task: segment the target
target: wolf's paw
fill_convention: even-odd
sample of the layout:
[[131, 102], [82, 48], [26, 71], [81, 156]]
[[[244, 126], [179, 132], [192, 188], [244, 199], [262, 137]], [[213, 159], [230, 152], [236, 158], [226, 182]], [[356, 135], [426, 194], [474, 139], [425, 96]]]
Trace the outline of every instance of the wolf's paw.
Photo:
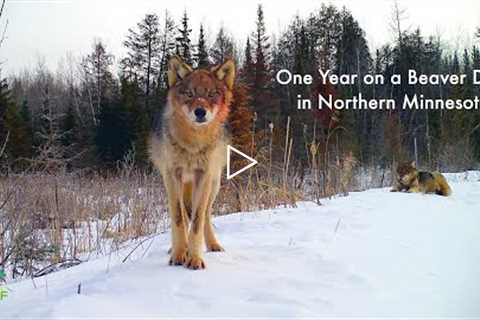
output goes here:
[[207, 244], [207, 250], [211, 252], [221, 252], [225, 251], [223, 247], [218, 243], [217, 242], [215, 243]]
[[182, 265], [185, 263], [187, 255], [187, 251], [185, 250], [178, 250], [175, 252], [172, 251], [171, 256], [169, 261], [169, 265], [174, 265], [179, 266], [177, 265]]
[[197, 256], [192, 256], [194, 257], [188, 257], [185, 263], [185, 267], [193, 270], [204, 269], [205, 269], [205, 264], [202, 258]]

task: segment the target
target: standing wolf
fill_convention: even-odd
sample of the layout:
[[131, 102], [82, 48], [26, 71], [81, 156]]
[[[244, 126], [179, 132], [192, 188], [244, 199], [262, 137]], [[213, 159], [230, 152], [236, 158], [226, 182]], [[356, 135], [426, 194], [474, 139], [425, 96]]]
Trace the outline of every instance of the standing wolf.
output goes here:
[[161, 173], [167, 193], [169, 211], [172, 223], [172, 244], [170, 265], [183, 265], [191, 269], [202, 269], [206, 267], [202, 257], [204, 240], [209, 251], [224, 251], [215, 236], [211, 221], [212, 206], [220, 188], [221, 176], [226, 163], [226, 151], [228, 140], [224, 127], [229, 112], [235, 75], [235, 67], [233, 61], [227, 60], [224, 64], [207, 69], [194, 70], [178, 57], [173, 57], [169, 62], [168, 75], [169, 91], [160, 129], [152, 134], [149, 147], [152, 161]]
[[410, 163], [403, 163], [397, 167], [397, 174], [398, 178], [396, 183], [391, 190], [393, 192], [400, 191], [429, 193], [434, 193], [438, 195], [447, 196], [451, 195], [451, 189], [443, 175], [439, 172], [418, 171], [415, 165], [415, 161]]

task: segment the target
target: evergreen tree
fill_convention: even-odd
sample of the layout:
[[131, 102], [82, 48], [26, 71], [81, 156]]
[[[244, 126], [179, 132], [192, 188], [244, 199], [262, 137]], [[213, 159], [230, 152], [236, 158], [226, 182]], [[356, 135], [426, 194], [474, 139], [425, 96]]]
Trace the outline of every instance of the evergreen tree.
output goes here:
[[312, 42], [320, 63], [318, 67], [324, 70], [332, 69], [335, 64], [337, 48], [342, 31], [342, 19], [340, 18], [340, 14], [335, 6], [322, 4], [322, 5], [319, 11], [311, 15], [308, 23]]
[[271, 90], [271, 82], [272, 78], [271, 73], [271, 60], [270, 43], [269, 38], [266, 34], [263, 9], [262, 5], [258, 5], [257, 11], [256, 30], [253, 35], [255, 50], [255, 59], [253, 85], [251, 86], [253, 98], [253, 104], [258, 117], [258, 125], [265, 130], [270, 122], [276, 122], [278, 114], [278, 110], [274, 107], [275, 103]]
[[62, 127], [63, 134], [62, 139], [62, 143], [66, 146], [72, 146], [76, 141], [76, 121], [74, 112], [72, 107], [70, 106], [69, 106], [64, 117]]
[[206, 47], [206, 43], [203, 25], [201, 23], [200, 28], [200, 30], [198, 43], [197, 48], [197, 52], [195, 55], [195, 60], [198, 68], [202, 68], [206, 67], [210, 64], [209, 59], [208, 52]]
[[[214, 43], [210, 51], [210, 55], [214, 64], [219, 64], [223, 63], [226, 59], [230, 59], [234, 58], [234, 46], [232, 38], [227, 34], [223, 26], [221, 26]], [[251, 48], [247, 50], [249, 50], [249, 57], [245, 57], [248, 58], [250, 63], [252, 63], [251, 58]], [[247, 45], [250, 46], [249, 39]]]
[[[154, 111], [150, 105], [151, 94], [155, 91], [155, 82], [159, 77], [159, 71], [161, 59], [159, 56], [162, 43], [158, 16], [155, 14], [146, 14], [144, 18], [137, 24], [137, 30], [129, 29], [129, 33], [126, 40], [123, 45], [128, 49], [128, 54], [127, 59], [122, 60], [125, 68], [130, 68], [134, 70], [134, 75], [138, 82], [142, 84], [145, 100], [145, 107], [150, 117], [152, 117]], [[169, 45], [164, 43], [162, 45]]]
[[0, 146], [0, 153], [3, 151], [3, 154], [0, 154], [0, 160], [4, 156], [12, 169], [24, 169], [28, 163], [27, 160], [31, 157], [32, 145], [31, 137], [29, 135], [28, 125], [22, 116], [22, 110], [12, 101], [9, 88], [5, 79], [0, 86], [0, 113], [1, 117]]
[[27, 158], [31, 158], [33, 154], [32, 155], [33, 149], [33, 133], [32, 120], [30, 110], [28, 103], [28, 99], [24, 98], [21, 105], [20, 114], [25, 130], [25, 149], [26, 151], [24, 156]]
[[453, 55], [453, 57], [451, 67], [451, 73], [454, 74], [460, 74], [460, 64], [459, 60], [458, 53], [456, 50]]
[[241, 77], [243, 81], [249, 88], [253, 88], [254, 84], [255, 72], [255, 64], [252, 55], [252, 50], [249, 37], [247, 38], [244, 56], [244, 61], [243, 66], [240, 73], [240, 77]]
[[168, 68], [168, 62], [170, 58], [174, 53], [175, 49], [175, 23], [168, 11], [165, 11], [165, 18], [160, 47], [160, 57], [159, 68], [158, 83], [158, 87], [161, 91], [160, 94], [164, 95], [168, 86], [167, 72]]
[[104, 101], [101, 107], [101, 111], [99, 115], [99, 124], [96, 130], [95, 141], [97, 154], [103, 167], [108, 168], [116, 168], [119, 161], [123, 160], [126, 153], [130, 147], [130, 138], [128, 122], [128, 114], [126, 109], [122, 104], [117, 101]]
[[27, 158], [30, 158], [31, 145], [29, 145], [29, 139], [26, 126], [20, 114], [18, 107], [14, 103], [10, 103], [6, 111], [4, 119], [6, 128], [9, 133], [9, 137], [6, 149], [6, 153], [13, 168], [21, 168], [25, 167]]
[[255, 50], [255, 87], [261, 90], [268, 88], [270, 80], [270, 47], [269, 38], [266, 34], [266, 28], [265, 26], [263, 9], [262, 5], [258, 5], [257, 14], [256, 31], [253, 36], [254, 40]]
[[183, 61], [189, 65], [193, 65], [192, 56], [192, 52], [190, 34], [193, 30], [188, 27], [188, 22], [189, 18], [185, 9], [180, 28], [178, 28], [179, 35], [176, 39], [176, 47], [177, 53], [183, 60]]
[[472, 98], [473, 96], [473, 80], [472, 82], [473, 71], [471, 63], [469, 51], [466, 49], [464, 49], [463, 62], [463, 73], [467, 75], [467, 77], [465, 83], [463, 87], [463, 98]]
[[135, 154], [135, 161], [138, 167], [145, 167], [148, 163], [148, 139], [150, 132], [150, 120], [148, 117], [142, 104], [138, 102], [138, 96], [140, 95], [137, 83], [134, 81], [129, 81], [125, 78], [121, 80], [121, 104], [127, 113], [129, 126], [128, 126], [130, 146]]

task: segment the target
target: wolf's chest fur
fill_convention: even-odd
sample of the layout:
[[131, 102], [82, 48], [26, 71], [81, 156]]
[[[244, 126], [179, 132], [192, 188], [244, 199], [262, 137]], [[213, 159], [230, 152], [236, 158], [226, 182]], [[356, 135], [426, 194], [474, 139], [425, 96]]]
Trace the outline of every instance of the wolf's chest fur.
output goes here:
[[156, 154], [152, 154], [155, 163], [162, 173], [166, 173], [169, 171], [182, 171], [182, 182], [189, 182], [193, 180], [196, 171], [200, 171], [214, 175], [220, 175], [226, 163], [226, 151], [228, 140], [223, 132], [224, 128], [220, 128], [214, 135], [209, 135], [210, 139], [206, 140], [202, 133], [194, 134], [190, 134], [188, 139], [183, 139], [180, 134], [175, 135], [177, 131], [164, 130], [160, 137], [156, 136], [152, 137], [151, 144], [157, 144], [159, 148], [153, 148]]

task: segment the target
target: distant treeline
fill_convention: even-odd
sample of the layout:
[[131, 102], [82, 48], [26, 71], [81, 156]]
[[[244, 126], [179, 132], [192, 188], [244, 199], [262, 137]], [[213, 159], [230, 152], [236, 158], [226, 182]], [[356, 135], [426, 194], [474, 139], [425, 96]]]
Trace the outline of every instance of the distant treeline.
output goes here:
[[[163, 15], [148, 14], [129, 30], [123, 43], [128, 55], [115, 59], [102, 41], [94, 41], [92, 52], [77, 62], [72, 58], [65, 60], [62, 68], [54, 74], [40, 62], [36, 68], [3, 80], [0, 89], [0, 168], [3, 173], [30, 170], [75, 170], [79, 169], [114, 170], [125, 164], [144, 169], [150, 169], [147, 152], [148, 136], [165, 103], [168, 88], [166, 73], [169, 58], [176, 54], [195, 67], [207, 67], [231, 58], [237, 62], [238, 74], [230, 122], [235, 144], [248, 152], [259, 153], [266, 149], [284, 151], [287, 121], [290, 121], [288, 137], [291, 141], [292, 165], [300, 171], [307, 167], [312, 148], [330, 156], [320, 160], [338, 162], [347, 154], [364, 166], [385, 166], [407, 159], [416, 159], [421, 165], [448, 170], [468, 169], [480, 162], [480, 111], [368, 110], [297, 112], [296, 107], [297, 95], [314, 98], [319, 93], [331, 93], [338, 99], [350, 98], [361, 93], [364, 98], [403, 100], [404, 95], [422, 94], [427, 98], [470, 98], [480, 94], [480, 87], [473, 85], [471, 79], [464, 85], [372, 85], [321, 85], [317, 77], [311, 86], [283, 86], [275, 82], [275, 72], [285, 68], [294, 73], [308, 73], [318, 77], [318, 69], [329, 70], [337, 74], [382, 74], [387, 78], [394, 73], [406, 76], [409, 68], [423, 74], [472, 74], [472, 69], [480, 69], [480, 50], [475, 46], [459, 51], [447, 51], [440, 37], [424, 37], [419, 30], [402, 29], [402, 11], [395, 6], [391, 28], [396, 40], [376, 50], [369, 48], [364, 31], [348, 9], [325, 4], [306, 17], [295, 16], [282, 33], [271, 37], [265, 27], [263, 9], [259, 4], [256, 21], [251, 22], [256, 31], [242, 39], [236, 39], [223, 27], [215, 34], [207, 35], [202, 25], [192, 26], [186, 11], [178, 24], [166, 10]], [[192, 39], [192, 27], [199, 29], [199, 39]], [[282, 160], [284, 152], [272, 153], [277, 156]]]

